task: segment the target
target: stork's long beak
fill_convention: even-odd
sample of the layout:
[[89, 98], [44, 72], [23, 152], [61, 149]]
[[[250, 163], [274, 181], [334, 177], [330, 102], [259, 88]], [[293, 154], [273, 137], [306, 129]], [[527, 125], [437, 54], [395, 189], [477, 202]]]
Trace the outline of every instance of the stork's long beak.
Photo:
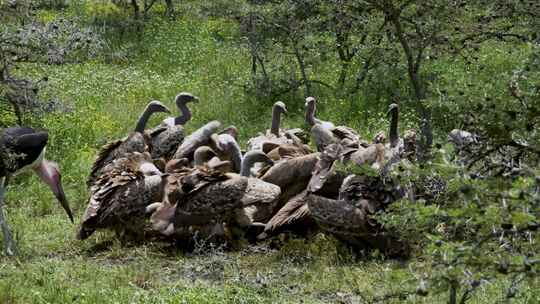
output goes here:
[[67, 214], [69, 218], [72, 223], [74, 222], [73, 216], [63, 189], [61, 182], [61, 177], [60, 173], [55, 164], [44, 159], [34, 170], [38, 175], [42, 181], [48, 185], [63, 208]]

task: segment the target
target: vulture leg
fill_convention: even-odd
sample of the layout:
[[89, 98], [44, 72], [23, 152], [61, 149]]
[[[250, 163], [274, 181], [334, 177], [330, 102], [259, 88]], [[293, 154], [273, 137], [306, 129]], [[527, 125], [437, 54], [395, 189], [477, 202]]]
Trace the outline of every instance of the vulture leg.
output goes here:
[[4, 216], [3, 207], [4, 198], [5, 190], [7, 186], [7, 177], [3, 177], [0, 183], [0, 225], [2, 229], [4, 245], [4, 250], [7, 256], [11, 256], [15, 255], [18, 251], [17, 247], [14, 241], [11, 233]]

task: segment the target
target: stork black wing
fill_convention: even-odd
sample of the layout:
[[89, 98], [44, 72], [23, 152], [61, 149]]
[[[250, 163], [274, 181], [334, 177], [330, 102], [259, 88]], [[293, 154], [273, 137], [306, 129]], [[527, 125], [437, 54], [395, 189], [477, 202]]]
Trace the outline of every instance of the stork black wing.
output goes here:
[[34, 162], [39, 156], [47, 144], [48, 138], [47, 132], [37, 131], [28, 127], [12, 127], [4, 130], [0, 138], [0, 146], [3, 148], [2, 155], [3, 166], [7, 172], [12, 173]]

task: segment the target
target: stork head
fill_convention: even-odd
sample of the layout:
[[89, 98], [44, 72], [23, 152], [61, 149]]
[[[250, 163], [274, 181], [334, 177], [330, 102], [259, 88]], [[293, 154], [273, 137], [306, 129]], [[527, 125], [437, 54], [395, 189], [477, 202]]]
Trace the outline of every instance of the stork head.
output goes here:
[[33, 169], [44, 183], [47, 184], [67, 214], [72, 223], [74, 222], [72, 213], [70, 208], [61, 183], [61, 175], [57, 164], [44, 159], [36, 165]]

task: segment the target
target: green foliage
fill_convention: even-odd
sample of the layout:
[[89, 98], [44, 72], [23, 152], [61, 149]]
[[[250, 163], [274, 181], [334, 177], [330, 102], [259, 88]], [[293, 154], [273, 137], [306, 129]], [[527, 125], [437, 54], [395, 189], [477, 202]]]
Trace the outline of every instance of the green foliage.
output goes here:
[[334, 169], [338, 172], [342, 172], [348, 175], [373, 176], [372, 177], [380, 176], [379, 175], [379, 171], [369, 166], [358, 166], [353, 163], [349, 162], [348, 163], [336, 162], [334, 166]]
[[101, 23], [113, 23], [115, 19], [121, 19], [126, 18], [125, 11], [120, 8], [119, 6], [112, 2], [107, 0], [101, 0], [99, 1], [89, 1], [84, 3], [84, 14], [92, 18], [94, 23], [98, 24]]
[[[386, 228], [400, 233], [402, 237], [416, 244], [419, 252], [425, 259], [413, 261], [410, 265], [432, 286], [431, 291], [437, 293], [447, 292], [454, 293], [461, 292], [461, 298], [466, 300], [481, 286], [507, 275], [511, 278], [511, 284], [505, 290], [503, 297], [509, 299], [515, 297], [524, 281], [530, 283], [539, 270], [538, 242], [540, 238], [537, 219], [540, 214], [540, 180], [536, 171], [510, 180], [498, 177], [471, 178], [467, 171], [446, 161], [419, 170], [414, 168], [405, 175], [410, 176], [407, 181], [422, 198], [414, 201], [404, 200], [392, 205], [385, 214], [381, 214], [379, 218]], [[440, 188], [437, 197], [430, 193], [431, 187], [426, 187], [426, 183], [429, 179], [444, 180], [448, 186]]]
[[[447, 303], [451, 289], [479, 304], [511, 299], [525, 303], [539, 303], [538, 254], [538, 166], [536, 154], [525, 147], [509, 147], [520, 156], [515, 166], [498, 175], [465, 168], [453, 162], [461, 157], [445, 144], [428, 163], [404, 167], [391, 176], [416, 190], [415, 200], [404, 199], [390, 206], [386, 213], [378, 218], [387, 230], [395, 230], [415, 245], [415, 255], [407, 262], [386, 261], [382, 256], [357, 257], [333, 238], [319, 234], [314, 241], [290, 240], [279, 250], [253, 248], [237, 253], [216, 252], [187, 256], [164, 244], [124, 245], [103, 231], [84, 244], [74, 240], [74, 232], [51, 194], [35, 177], [24, 175], [15, 178], [7, 194], [7, 217], [23, 252], [19, 260], [0, 259], [0, 303], [108, 302], [161, 303], [191, 302], [200, 303], [275, 303], [384, 302]], [[211, 119], [219, 119], [224, 125], [235, 124], [240, 130], [240, 143], [269, 127], [270, 105], [279, 98], [286, 102], [290, 114], [284, 118], [283, 128], [304, 127], [303, 108], [305, 91], [295, 45], [304, 63], [312, 94], [319, 98], [317, 117], [354, 128], [368, 141], [376, 132], [387, 129], [386, 107], [391, 97], [401, 98], [400, 130], [417, 127], [420, 121], [412, 96], [404, 56], [391, 29], [380, 12], [355, 1], [178, 1], [178, 20], [163, 18], [154, 9], [139, 31], [130, 32], [132, 13], [129, 6], [117, 6], [111, 1], [73, 1], [61, 11], [51, 6], [35, 11], [40, 25], [48, 26], [62, 18], [77, 27], [88, 28], [100, 40], [106, 41], [93, 57], [75, 52], [65, 65], [44, 65], [45, 52], [32, 52], [38, 63], [21, 62], [13, 75], [33, 79], [49, 78], [46, 86], [40, 90], [40, 99], [62, 101], [61, 111], [45, 113], [39, 124], [51, 134], [48, 157], [59, 162], [65, 189], [76, 214], [82, 214], [88, 200], [84, 181], [99, 147], [110, 140], [120, 138], [133, 129], [136, 117], [149, 100], [158, 99], [174, 109], [173, 98], [179, 91], [190, 91], [202, 98], [186, 128], [188, 133]], [[538, 121], [538, 47], [518, 40], [511, 45], [490, 39], [467, 44], [467, 54], [435, 48], [426, 53], [422, 74], [429, 89], [427, 104], [431, 107], [436, 142], [443, 143], [449, 130], [458, 127], [482, 135], [481, 149], [514, 140], [521, 145], [538, 149], [538, 127], [534, 127]], [[484, 9], [479, 5], [452, 17], [464, 26], [450, 35], [456, 39], [472, 33], [477, 19], [500, 11], [494, 5]], [[24, 15], [25, 7], [8, 8], [2, 0], [2, 29], [14, 29], [16, 22], [34, 17]], [[487, 28], [515, 24], [520, 35], [529, 23], [526, 18], [497, 20]], [[404, 11], [411, 18], [423, 10], [416, 1], [398, 2], [415, 4]], [[14, 125], [14, 116], [0, 110], [1, 126]], [[373, 175], [367, 168], [343, 167], [349, 173]], [[258, 55], [256, 74], [252, 70], [253, 54]], [[156, 125], [163, 117], [158, 115], [149, 124]], [[427, 20], [431, 29], [437, 20]], [[416, 20], [430, 19], [429, 13]], [[283, 26], [295, 31], [290, 36]], [[22, 12], [16, 19], [13, 11]], [[253, 24], [246, 23], [251, 15]]]

